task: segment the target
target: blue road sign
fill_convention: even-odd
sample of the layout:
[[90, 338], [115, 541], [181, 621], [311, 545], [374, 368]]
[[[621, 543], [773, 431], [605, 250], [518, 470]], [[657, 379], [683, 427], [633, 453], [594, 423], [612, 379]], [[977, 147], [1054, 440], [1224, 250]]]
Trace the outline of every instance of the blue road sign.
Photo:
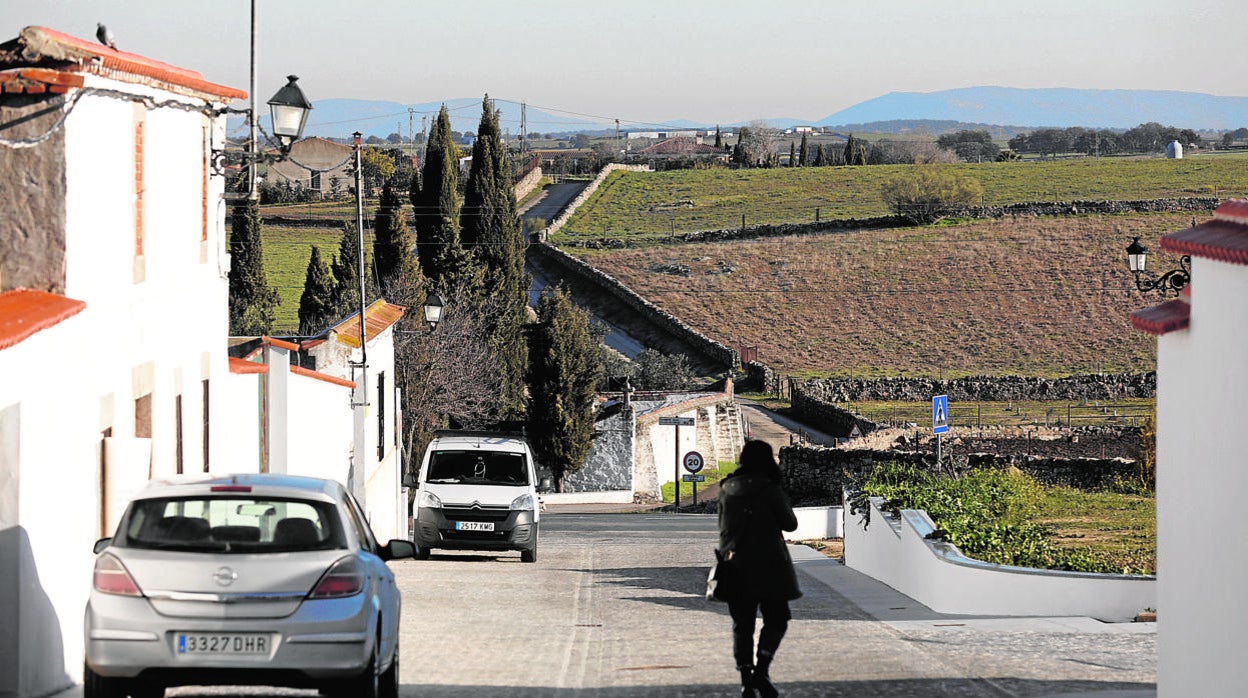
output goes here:
[[942, 434], [948, 432], [948, 404], [947, 395], [940, 395], [932, 397], [933, 431], [934, 434]]

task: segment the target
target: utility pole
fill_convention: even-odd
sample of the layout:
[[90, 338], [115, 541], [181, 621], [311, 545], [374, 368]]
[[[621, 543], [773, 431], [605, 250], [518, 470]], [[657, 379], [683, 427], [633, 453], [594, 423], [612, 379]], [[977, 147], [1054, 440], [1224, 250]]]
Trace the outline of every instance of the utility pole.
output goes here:
[[414, 121], [414, 109], [409, 107], [408, 109], [409, 117], [409, 147], [408, 149], [409, 161], [414, 153], [414, 137], [413, 133]]
[[527, 152], [527, 113], [526, 115], [527, 104], [522, 102], [521, 108], [520, 127], [520, 153], [523, 154]]

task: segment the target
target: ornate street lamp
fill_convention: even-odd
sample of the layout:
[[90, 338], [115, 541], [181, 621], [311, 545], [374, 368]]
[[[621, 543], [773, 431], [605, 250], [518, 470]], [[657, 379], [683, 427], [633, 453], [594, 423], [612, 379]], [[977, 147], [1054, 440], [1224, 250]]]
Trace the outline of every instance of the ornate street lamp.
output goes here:
[[1154, 277], [1151, 273], [1146, 270], [1147, 254], [1147, 248], [1140, 243], [1139, 237], [1135, 237], [1133, 241], [1126, 249], [1129, 269], [1134, 275], [1137, 289], [1142, 292], [1156, 291], [1162, 295], [1178, 295], [1191, 281], [1190, 262], [1190, 256], [1184, 254], [1180, 259], [1180, 268], [1171, 270], [1158, 277]]
[[288, 84], [284, 86], [268, 101], [271, 111], [271, 121], [275, 136], [278, 138], [283, 154], [288, 153], [292, 144], [299, 139], [305, 126], [308, 115], [313, 106], [306, 98], [297, 83], [298, 77], [294, 75], [288, 75]]
[[429, 293], [424, 301], [423, 308], [425, 321], [429, 326], [431, 330], [435, 329], [441, 319], [445, 303], [441, 296], [435, 293]]

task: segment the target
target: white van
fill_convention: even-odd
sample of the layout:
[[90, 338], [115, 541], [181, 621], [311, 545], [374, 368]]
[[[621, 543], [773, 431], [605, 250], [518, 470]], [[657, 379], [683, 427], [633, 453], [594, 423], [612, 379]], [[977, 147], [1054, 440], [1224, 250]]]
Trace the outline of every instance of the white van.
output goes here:
[[[522, 434], [493, 431], [438, 430], [427, 447], [419, 470], [414, 514], [413, 537], [418, 549], [417, 558], [427, 559], [433, 549], [494, 551], [499, 550], [519, 550], [523, 562], [536, 562], [540, 519], [539, 485], [535, 460], [529, 444]], [[541, 492], [550, 488], [547, 480], [541, 483]]]

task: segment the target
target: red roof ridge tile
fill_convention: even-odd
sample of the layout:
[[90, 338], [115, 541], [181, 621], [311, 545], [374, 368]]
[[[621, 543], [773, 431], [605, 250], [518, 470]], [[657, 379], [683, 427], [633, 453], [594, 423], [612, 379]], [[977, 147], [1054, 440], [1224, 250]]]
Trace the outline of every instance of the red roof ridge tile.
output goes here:
[[235, 357], [228, 357], [229, 371], [235, 374], [260, 374], [269, 372], [269, 366], [265, 364], [246, 360]]
[[1238, 265], [1248, 265], [1248, 199], [1229, 199], [1218, 206], [1212, 219], [1186, 229], [1163, 236], [1160, 242], [1161, 249], [1176, 254], [1205, 258]]
[[1174, 299], [1158, 305], [1136, 311], [1131, 314], [1132, 326], [1136, 329], [1157, 336], [1161, 336], [1179, 330], [1188, 329], [1190, 322], [1190, 305], [1185, 299]]
[[280, 339], [267, 336], [261, 336], [261, 341], [266, 344], [291, 351], [299, 351], [301, 348], [299, 344]]
[[86, 307], [86, 302], [43, 291], [23, 288], [19, 288], [0, 293], [0, 350], [16, 345], [38, 332], [51, 327], [80, 312]]
[[354, 389], [357, 385], [356, 382], [343, 378], [337, 377], [295, 365], [291, 365], [290, 368], [291, 373]]
[[141, 55], [118, 50], [41, 26], [28, 26], [22, 30], [17, 41], [21, 44], [20, 59], [34, 62], [44, 60], [58, 61], [70, 64], [62, 72], [85, 72], [124, 81], [131, 75], [160, 81], [223, 99], [245, 99], [248, 95], [245, 91], [210, 82], [199, 72], [155, 60]]

